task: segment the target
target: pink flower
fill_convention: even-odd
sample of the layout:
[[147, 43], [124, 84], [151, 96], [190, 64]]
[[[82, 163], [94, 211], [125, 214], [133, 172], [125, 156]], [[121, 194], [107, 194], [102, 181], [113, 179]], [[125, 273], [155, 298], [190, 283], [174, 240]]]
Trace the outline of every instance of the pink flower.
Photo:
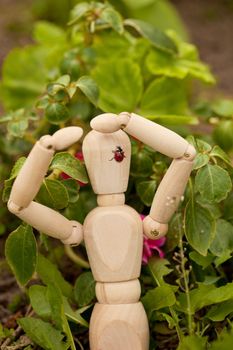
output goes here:
[[[75, 158], [76, 158], [82, 162], [84, 161], [84, 159], [82, 151], [80, 151], [75, 154]], [[63, 172], [60, 176], [64, 179], [69, 179], [70, 177], [70, 176]], [[81, 188], [82, 187], [86, 185], [87, 184], [80, 182], [82, 181], [77, 181]]]
[[[165, 236], [157, 240], [153, 240], [148, 238], [144, 236], [143, 241], [143, 253], [142, 260], [143, 264], [147, 264], [150, 257], [153, 255], [154, 251], [157, 251], [160, 258], [164, 258], [164, 252], [159, 248], [162, 246], [163, 246], [166, 240]], [[145, 215], [140, 215], [142, 220], [145, 218]]]

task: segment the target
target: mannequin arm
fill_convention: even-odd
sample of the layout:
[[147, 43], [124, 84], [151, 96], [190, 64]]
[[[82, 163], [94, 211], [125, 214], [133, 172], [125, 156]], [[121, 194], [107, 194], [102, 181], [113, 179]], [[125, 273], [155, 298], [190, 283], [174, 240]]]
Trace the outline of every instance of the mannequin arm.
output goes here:
[[38, 192], [44, 177], [45, 176], [55, 150], [60, 150], [70, 145], [79, 140], [82, 135], [82, 129], [77, 127], [69, 127], [58, 131], [53, 136], [47, 135], [43, 137], [35, 144], [23, 166], [16, 179], [13, 185], [8, 204], [8, 209], [20, 218], [37, 229], [51, 236], [62, 240], [66, 244], [79, 244], [82, 240], [83, 236], [82, 229], [82, 225], [77, 222], [70, 221], [57, 212], [38, 203], [32, 201]]
[[193, 146], [180, 136], [174, 132], [164, 127], [133, 113], [122, 112], [119, 116], [109, 114], [106, 119], [104, 114], [93, 119], [91, 123], [92, 128], [98, 131], [105, 132], [112, 132], [122, 128], [129, 134], [137, 139], [153, 148], [153, 149], [174, 159], [159, 186], [155, 195], [150, 212], [143, 222], [144, 232], [147, 237], [154, 239], [158, 239], [166, 234], [168, 225], [167, 224], [177, 208], [184, 191], [192, 169], [193, 162], [196, 152]]
[[147, 237], [151, 238], [158, 239], [166, 234], [168, 226], [167, 224], [179, 205], [180, 200], [183, 195], [186, 185], [192, 169], [193, 163], [196, 153], [195, 149], [185, 140], [174, 132], [149, 120], [146, 119], [135, 114], [131, 114], [128, 122], [124, 130], [131, 135], [158, 151], [174, 159], [159, 186], [154, 197], [150, 212], [143, 222], [144, 232]]
[[183, 158], [177, 158], [179, 159], [174, 159], [162, 180], [155, 194], [149, 215], [144, 219], [143, 224], [144, 228], [144, 232], [146, 236], [152, 239], [158, 239], [166, 234], [168, 226], [167, 224], [177, 208], [183, 195], [188, 180], [192, 169], [193, 163], [192, 161], [189, 161]]

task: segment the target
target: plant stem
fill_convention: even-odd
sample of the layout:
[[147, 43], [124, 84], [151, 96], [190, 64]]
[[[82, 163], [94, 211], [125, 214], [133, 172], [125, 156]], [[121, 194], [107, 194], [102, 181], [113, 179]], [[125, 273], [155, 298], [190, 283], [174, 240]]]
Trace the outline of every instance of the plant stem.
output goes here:
[[184, 252], [183, 247], [182, 237], [180, 237], [179, 242], [180, 253], [181, 259], [181, 269], [183, 276], [185, 293], [186, 295], [187, 307], [188, 319], [188, 323], [189, 335], [192, 335], [193, 333], [192, 319], [191, 306], [190, 296], [189, 289], [187, 274], [187, 272], [185, 268]]
[[72, 247], [68, 245], [65, 245], [64, 248], [67, 255], [71, 260], [81, 267], [86, 268], [86, 269], [90, 268], [90, 266], [88, 262], [82, 258], [72, 250]]
[[[170, 305], [169, 310], [174, 321], [176, 330], [179, 340], [180, 342], [183, 338], [183, 336], [184, 336], [182, 331], [179, 325], [178, 317], [173, 307], [171, 306]], [[151, 270], [152, 278], [153, 276], [154, 280], [158, 286], [159, 288], [161, 285], [161, 284], [157, 278], [156, 277]], [[149, 268], [151, 271], [150, 267]]]
[[[187, 317], [188, 325], [189, 335], [192, 335], [193, 333], [193, 323], [191, 309], [191, 304], [189, 288], [188, 275], [189, 272], [186, 271], [185, 266], [185, 256], [183, 246], [182, 234], [180, 224], [179, 226], [178, 232], [179, 234], [179, 245], [181, 261], [181, 271], [183, 276], [184, 284], [184, 288], [186, 296], [187, 306]], [[189, 180], [189, 185], [191, 197], [192, 203], [194, 199], [193, 190], [193, 186], [191, 178]]]

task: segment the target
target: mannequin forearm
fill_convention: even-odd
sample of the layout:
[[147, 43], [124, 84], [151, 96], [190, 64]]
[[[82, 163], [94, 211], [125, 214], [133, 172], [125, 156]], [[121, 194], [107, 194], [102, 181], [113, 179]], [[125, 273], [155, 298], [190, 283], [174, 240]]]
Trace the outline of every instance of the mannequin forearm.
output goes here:
[[12, 202], [20, 208], [26, 208], [34, 198], [39, 190], [44, 177], [46, 174], [55, 150], [46, 148], [38, 141], [34, 146], [24, 164], [13, 185], [9, 201]]
[[169, 168], [167, 172], [161, 182], [158, 188], [153, 201], [149, 215], [155, 220], [161, 223], [168, 223], [170, 219], [176, 210], [184, 193], [185, 188], [190, 175], [192, 169], [193, 163], [192, 161], [188, 161], [184, 159], [174, 159]]

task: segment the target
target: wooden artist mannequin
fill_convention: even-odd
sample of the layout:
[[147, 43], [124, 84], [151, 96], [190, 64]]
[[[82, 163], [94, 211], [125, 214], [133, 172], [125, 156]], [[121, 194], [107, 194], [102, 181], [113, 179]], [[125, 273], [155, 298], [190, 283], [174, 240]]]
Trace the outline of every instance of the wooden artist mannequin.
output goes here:
[[[166, 234], [168, 221], [175, 211], [183, 194], [192, 168], [195, 150], [188, 142], [175, 133], [157, 124], [137, 115], [124, 112], [119, 115], [107, 113], [95, 117], [91, 122], [92, 129], [83, 140], [83, 154], [92, 187], [97, 196], [98, 207], [91, 211], [86, 218], [83, 226], [75, 221], [70, 221], [57, 212], [33, 201], [41, 185], [55, 151], [63, 149], [78, 141], [82, 135], [82, 129], [78, 127], [70, 127], [59, 130], [52, 136], [47, 135], [41, 138], [34, 146], [13, 185], [8, 206], [9, 210], [23, 220], [33, 226], [38, 230], [61, 240], [65, 244], [78, 244], [84, 239], [93, 275], [96, 281], [96, 294], [98, 302], [95, 306], [92, 315], [90, 325], [90, 350], [149, 350], [149, 330], [147, 318], [143, 307], [139, 300], [141, 291], [138, 279], [140, 272], [142, 255], [143, 233], [149, 238], [158, 239]], [[131, 151], [130, 141], [126, 133], [134, 137], [158, 151], [174, 159], [159, 186], [154, 198], [150, 213], [142, 223], [138, 213], [132, 208], [126, 205], [124, 193], [127, 188], [129, 175]]]

